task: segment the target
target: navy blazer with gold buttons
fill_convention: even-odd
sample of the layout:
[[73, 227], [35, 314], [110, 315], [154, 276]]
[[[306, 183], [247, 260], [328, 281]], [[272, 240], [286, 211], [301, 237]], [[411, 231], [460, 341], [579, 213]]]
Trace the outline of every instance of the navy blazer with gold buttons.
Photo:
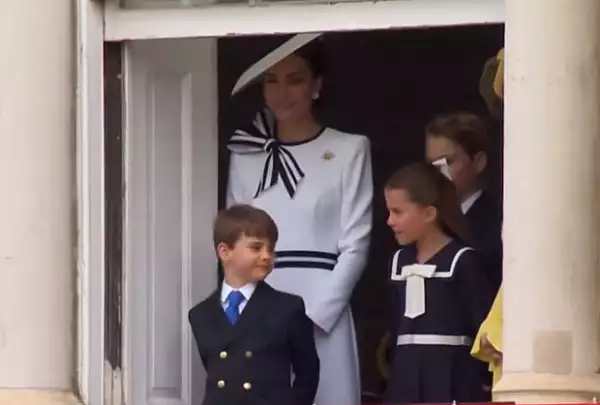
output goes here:
[[226, 316], [221, 304], [219, 289], [189, 311], [189, 321], [207, 374], [204, 405], [312, 405], [319, 381], [319, 359], [316, 351], [312, 323], [305, 313], [305, 306], [302, 298], [275, 290], [264, 282], [260, 282], [257, 286], [235, 325], [231, 324]]

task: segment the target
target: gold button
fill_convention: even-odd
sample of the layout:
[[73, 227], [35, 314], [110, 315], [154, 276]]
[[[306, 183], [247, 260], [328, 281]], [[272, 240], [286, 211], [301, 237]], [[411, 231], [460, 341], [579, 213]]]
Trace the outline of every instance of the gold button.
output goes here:
[[224, 388], [225, 386], [225, 381], [221, 380], [220, 379], [217, 383], [217, 386], [220, 388]]
[[245, 382], [243, 385], [243, 388], [248, 391], [251, 390], [252, 387], [250, 383], [249, 382]]
[[252, 358], [253, 355], [251, 351], [246, 351], [245, 353], [245, 357], [248, 359]]
[[220, 351], [220, 358], [222, 359], [226, 359], [228, 355], [226, 351], [222, 351], [221, 353]]

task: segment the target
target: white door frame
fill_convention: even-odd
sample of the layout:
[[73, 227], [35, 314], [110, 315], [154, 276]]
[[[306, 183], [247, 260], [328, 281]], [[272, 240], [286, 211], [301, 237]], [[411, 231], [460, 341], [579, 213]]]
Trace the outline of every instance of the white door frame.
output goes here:
[[504, 0], [387, 0], [376, 2], [343, 2], [335, 4], [317, 4], [311, 3], [277, 4], [251, 7], [246, 4], [210, 5], [206, 7], [166, 9], [140, 9], [132, 10], [119, 8], [115, 0], [108, 0], [105, 7], [105, 39], [114, 41], [147, 39], [187, 38], [200, 37], [220, 37], [236, 35], [279, 34], [307, 32], [350, 31], [442, 26], [503, 23], [505, 18]]
[[105, 251], [104, 246], [105, 229], [104, 224], [104, 133], [103, 48], [104, 44], [103, 15], [104, 10], [101, 4], [87, 0], [76, 0], [77, 26], [77, 91], [76, 95], [77, 117], [76, 123], [77, 207], [77, 238], [78, 348], [78, 390], [83, 403], [87, 405], [104, 405], [104, 317], [105, 313], [104, 300]]

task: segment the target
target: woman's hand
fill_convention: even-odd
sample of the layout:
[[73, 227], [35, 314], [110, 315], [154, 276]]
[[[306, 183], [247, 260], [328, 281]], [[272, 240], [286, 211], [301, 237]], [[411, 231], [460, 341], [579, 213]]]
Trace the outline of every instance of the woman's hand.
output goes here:
[[480, 341], [481, 353], [485, 358], [489, 358], [493, 363], [493, 364], [497, 366], [501, 366], [502, 362], [502, 352], [496, 349], [488, 339], [487, 334], [483, 334]]

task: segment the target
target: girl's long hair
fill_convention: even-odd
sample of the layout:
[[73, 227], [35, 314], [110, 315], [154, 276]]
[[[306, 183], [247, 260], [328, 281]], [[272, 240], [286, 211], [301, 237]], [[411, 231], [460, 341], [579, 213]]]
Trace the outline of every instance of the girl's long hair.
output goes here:
[[437, 210], [437, 218], [440, 228], [449, 236], [470, 245], [470, 237], [466, 221], [462, 212], [454, 184], [439, 171], [434, 165], [423, 162], [417, 162], [409, 165], [395, 172], [385, 184], [385, 189], [405, 190], [413, 203], [423, 206], [434, 206]]

